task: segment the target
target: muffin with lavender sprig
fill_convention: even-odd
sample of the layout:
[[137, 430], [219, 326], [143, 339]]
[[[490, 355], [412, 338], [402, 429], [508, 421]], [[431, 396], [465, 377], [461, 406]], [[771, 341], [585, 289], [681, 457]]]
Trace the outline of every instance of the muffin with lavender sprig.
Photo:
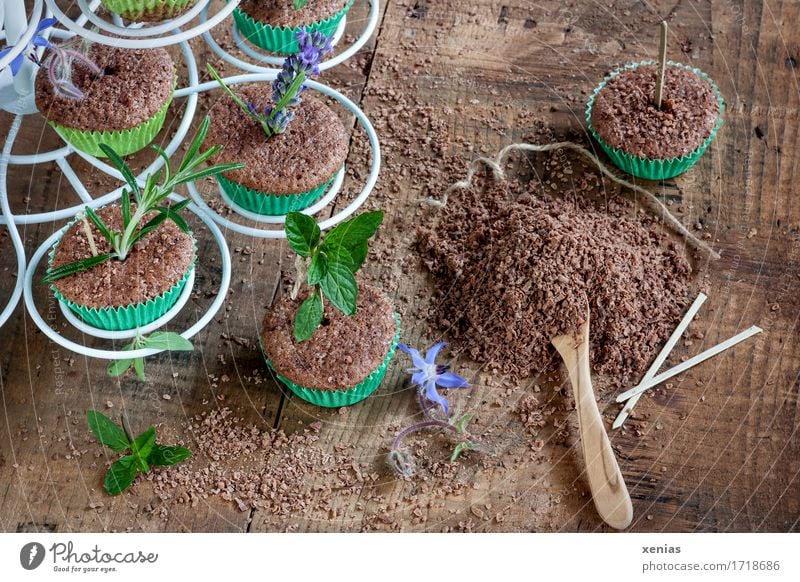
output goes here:
[[162, 127], [172, 98], [176, 75], [175, 66], [166, 48], [129, 49], [75, 40], [63, 46], [48, 44], [49, 54], [43, 62], [36, 79], [35, 94], [37, 108], [60, 136], [75, 148], [94, 156], [105, 157], [101, 144], [112, 147], [119, 155], [124, 156], [140, 150], [151, 143]]
[[217, 180], [229, 201], [240, 207], [257, 214], [278, 216], [307, 208], [320, 198], [344, 164], [348, 151], [348, 134], [338, 115], [319, 99], [301, 94], [305, 91], [305, 82], [310, 76], [318, 75], [321, 57], [332, 50], [329, 37], [317, 32], [308, 33], [302, 30], [296, 34], [302, 48], [300, 52], [285, 59], [280, 73], [272, 84], [248, 84], [234, 91], [226, 85], [209, 63], [208, 70], [230, 98], [217, 101], [210, 111], [212, 123], [208, 138], [208, 144], [225, 146], [214, 159], [215, 163], [238, 162], [245, 164], [244, 168], [217, 176]]
[[243, 0], [233, 11], [234, 20], [240, 34], [251, 43], [268, 51], [280, 54], [293, 54], [302, 50], [297, 38], [297, 33], [302, 30], [309, 32], [319, 32], [327, 36], [333, 36], [340, 23], [355, 0]]

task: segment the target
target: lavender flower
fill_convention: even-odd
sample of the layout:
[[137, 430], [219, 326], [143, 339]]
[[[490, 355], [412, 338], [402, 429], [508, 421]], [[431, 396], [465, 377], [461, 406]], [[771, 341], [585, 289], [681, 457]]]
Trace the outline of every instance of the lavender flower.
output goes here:
[[[33, 36], [29, 42], [27, 47], [8, 64], [14, 77], [19, 73], [26, 55], [35, 47], [52, 47], [51, 43], [40, 34], [46, 29], [55, 25], [58, 21], [54, 18], [50, 18], [40, 21]], [[0, 59], [8, 53], [15, 47], [12, 45], [0, 50]]]
[[431, 347], [423, 358], [418, 350], [401, 343], [398, 347], [411, 356], [414, 366], [406, 371], [412, 374], [412, 382], [418, 386], [420, 396], [429, 402], [440, 406], [445, 416], [449, 416], [449, 405], [447, 399], [437, 392], [437, 385], [443, 388], [464, 388], [469, 386], [468, 382], [460, 376], [448, 370], [451, 366], [436, 364], [435, 360], [441, 349], [445, 346], [447, 342], [440, 342]]
[[253, 103], [245, 103], [229, 89], [210, 64], [206, 66], [212, 76], [237, 104], [244, 111], [260, 124], [265, 134], [270, 137], [284, 132], [294, 117], [294, 113], [288, 109], [298, 106], [302, 100], [300, 95], [306, 88], [304, 84], [308, 77], [320, 74], [319, 64], [323, 56], [333, 50], [332, 39], [319, 31], [311, 32], [301, 29], [296, 34], [300, 51], [285, 59], [281, 69], [272, 85], [272, 104], [261, 110]]

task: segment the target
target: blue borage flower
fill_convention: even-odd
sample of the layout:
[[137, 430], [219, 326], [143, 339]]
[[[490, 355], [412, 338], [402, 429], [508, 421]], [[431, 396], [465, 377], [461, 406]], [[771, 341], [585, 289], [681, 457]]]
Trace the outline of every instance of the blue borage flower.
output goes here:
[[[33, 36], [26, 47], [9, 63], [9, 67], [13, 76], [18, 74], [25, 58], [31, 51], [35, 47], [43, 47], [52, 48], [53, 45], [45, 38], [41, 34], [44, 30], [56, 24], [57, 20], [53, 17], [40, 21]], [[0, 50], [0, 59], [11, 51], [15, 45], [12, 45]]]
[[437, 385], [443, 388], [464, 388], [469, 387], [469, 383], [462, 377], [450, 371], [450, 365], [436, 364], [436, 358], [443, 347], [447, 345], [446, 342], [440, 342], [428, 349], [424, 358], [419, 351], [402, 343], [397, 346], [411, 356], [414, 367], [406, 369], [412, 376], [411, 381], [418, 386], [421, 394], [426, 400], [439, 406], [446, 417], [449, 416], [449, 405], [447, 399], [437, 392]]
[[[436, 358], [446, 343], [440, 342], [429, 348], [423, 358], [418, 350], [401, 343], [397, 346], [411, 357], [414, 367], [406, 369], [412, 376], [412, 382], [418, 387], [417, 394], [424, 419], [402, 430], [394, 439], [387, 460], [390, 467], [401, 477], [411, 477], [417, 470], [412, 456], [402, 450], [403, 441], [409, 435], [421, 430], [434, 428], [449, 434], [458, 441], [449, 460], [454, 461], [466, 450], [479, 450], [479, 445], [471, 439], [466, 427], [473, 414], [465, 414], [456, 419], [450, 417], [448, 400], [436, 391], [437, 386], [444, 388], [465, 388], [470, 386], [464, 378], [450, 371], [450, 365], [436, 364]], [[434, 417], [431, 410], [439, 407], [443, 413], [444, 419]]]
[[288, 109], [298, 106], [302, 101], [300, 94], [306, 90], [305, 81], [311, 76], [320, 75], [319, 65], [324, 55], [333, 50], [332, 38], [319, 31], [311, 32], [301, 29], [296, 34], [299, 46], [299, 52], [288, 57], [284, 61], [281, 69], [272, 85], [272, 103], [262, 108], [253, 103], [245, 103], [228, 88], [210, 64], [206, 66], [213, 77], [243, 111], [260, 124], [265, 134], [269, 137], [285, 132], [294, 117], [294, 113]]

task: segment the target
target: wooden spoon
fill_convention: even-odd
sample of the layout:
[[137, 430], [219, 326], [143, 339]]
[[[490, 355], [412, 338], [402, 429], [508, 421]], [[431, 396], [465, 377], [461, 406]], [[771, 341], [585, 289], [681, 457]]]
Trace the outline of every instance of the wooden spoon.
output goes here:
[[575, 335], [570, 334], [555, 336], [550, 340], [559, 353], [567, 369], [575, 397], [581, 444], [590, 488], [597, 511], [603, 520], [613, 528], [624, 529], [632, 522], [633, 510], [629, 494], [605, 430], [592, 387], [589, 362], [589, 314], [587, 309], [586, 320]]

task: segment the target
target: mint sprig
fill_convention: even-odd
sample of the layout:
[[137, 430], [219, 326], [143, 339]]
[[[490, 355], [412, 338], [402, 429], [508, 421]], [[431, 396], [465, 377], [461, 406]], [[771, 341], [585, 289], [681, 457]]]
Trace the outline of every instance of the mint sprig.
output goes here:
[[[127, 351], [150, 348], [171, 351], [194, 351], [193, 343], [178, 334], [173, 332], [155, 332], [147, 336], [136, 336], [131, 343], [121, 349]], [[146, 381], [144, 369], [144, 358], [123, 358], [109, 362], [107, 369], [107, 374], [112, 377], [120, 376], [132, 368], [141, 381]]]
[[305, 283], [313, 289], [311, 294], [300, 306], [294, 320], [294, 337], [299, 343], [310, 339], [323, 320], [325, 298], [344, 314], [351, 316], [356, 313], [358, 290], [355, 274], [361, 267], [368, 253], [368, 241], [375, 233], [382, 222], [384, 215], [382, 211], [363, 213], [339, 224], [323, 237], [315, 220], [310, 216], [297, 212], [292, 212], [287, 215], [285, 223], [285, 233], [290, 246], [298, 255], [298, 279], [292, 295], [296, 297], [301, 285]]
[[99, 411], [90, 410], [86, 412], [88, 426], [99, 442], [117, 452], [130, 452], [114, 462], [106, 473], [104, 480], [104, 488], [112, 496], [120, 494], [130, 487], [138, 474], [149, 472], [152, 466], [167, 466], [176, 464], [191, 457], [191, 452], [183, 447], [158, 444], [155, 428], [151, 426], [134, 439], [125, 428], [121, 427]]
[[293, 0], [293, 5], [296, 10], [300, 10], [301, 9], [306, 5], [308, 4], [309, 0]]

